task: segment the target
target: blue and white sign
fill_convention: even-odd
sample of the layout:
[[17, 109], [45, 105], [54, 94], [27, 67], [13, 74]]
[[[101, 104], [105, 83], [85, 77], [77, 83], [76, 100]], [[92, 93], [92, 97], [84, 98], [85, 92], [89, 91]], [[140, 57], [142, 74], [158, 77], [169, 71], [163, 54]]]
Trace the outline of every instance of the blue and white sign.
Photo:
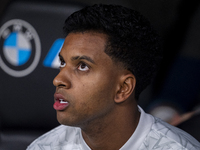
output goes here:
[[30, 42], [26, 38], [22, 33], [18, 32], [12, 32], [4, 42], [4, 46], [3, 51], [5, 56], [9, 62], [10, 63], [15, 66], [19, 66], [24, 64], [29, 60], [31, 53], [32, 50]]
[[39, 62], [41, 53], [41, 46], [39, 37], [36, 31], [30, 24], [23, 20], [18, 19], [14, 19], [5, 23], [0, 29], [0, 49], [2, 49], [0, 52], [0, 67], [8, 74], [15, 77], [22, 77], [26, 76], [32, 72], [37, 66]]
[[56, 68], [58, 69], [60, 65], [60, 63], [58, 55], [63, 45], [64, 41], [64, 39], [57, 39], [53, 44], [48, 53], [44, 61], [43, 60], [43, 65], [46, 67]]

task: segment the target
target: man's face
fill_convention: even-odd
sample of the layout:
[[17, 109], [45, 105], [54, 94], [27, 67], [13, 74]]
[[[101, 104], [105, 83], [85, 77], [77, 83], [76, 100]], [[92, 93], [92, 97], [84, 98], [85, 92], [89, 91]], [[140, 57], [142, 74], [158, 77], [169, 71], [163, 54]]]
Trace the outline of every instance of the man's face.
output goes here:
[[105, 49], [107, 36], [103, 33], [87, 32], [82, 33], [70, 33], [66, 38], [63, 46], [60, 53], [61, 66], [60, 67], [60, 72], [55, 78], [53, 82], [56, 87], [54, 108], [57, 110], [57, 117], [58, 121], [62, 124], [81, 127], [96, 120], [97, 121], [104, 118], [109, 116], [114, 109], [115, 105], [114, 99], [120, 75], [120, 69], [104, 51]]

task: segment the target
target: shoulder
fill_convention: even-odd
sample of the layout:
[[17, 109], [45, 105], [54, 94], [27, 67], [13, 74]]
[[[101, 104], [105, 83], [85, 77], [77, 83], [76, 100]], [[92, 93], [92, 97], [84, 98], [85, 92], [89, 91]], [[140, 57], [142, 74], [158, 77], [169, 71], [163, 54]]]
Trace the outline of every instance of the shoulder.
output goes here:
[[181, 149], [200, 150], [200, 143], [195, 139], [187, 133], [178, 128], [175, 127], [168, 124], [157, 118], [154, 118], [154, 122], [152, 125], [151, 129], [146, 138], [144, 143], [150, 146], [149, 144], [155, 148], [157, 147], [158, 149], [165, 148]]
[[51, 150], [51, 148], [59, 146], [63, 144], [68, 144], [66, 143], [72, 142], [76, 139], [78, 134], [80, 131], [80, 129], [78, 128], [72, 127], [61, 125], [57, 127], [46, 133], [38, 138], [34, 141], [28, 146], [27, 150], [34, 150], [45, 149], [45, 147], [49, 147]]

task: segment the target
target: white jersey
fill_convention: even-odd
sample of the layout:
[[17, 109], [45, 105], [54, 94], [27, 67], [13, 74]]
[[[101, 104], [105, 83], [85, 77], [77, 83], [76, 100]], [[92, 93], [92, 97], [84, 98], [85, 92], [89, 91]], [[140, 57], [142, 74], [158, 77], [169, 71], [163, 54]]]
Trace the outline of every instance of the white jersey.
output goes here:
[[[139, 107], [141, 114], [140, 118], [139, 123], [135, 131], [129, 139], [119, 150], [200, 150], [200, 143], [191, 136], [185, 132], [164, 122], [159, 119], [147, 114]], [[48, 132], [37, 139], [26, 149], [29, 150], [91, 150], [84, 140], [81, 133], [81, 129], [76, 127], [72, 127], [61, 125], [56, 128]]]

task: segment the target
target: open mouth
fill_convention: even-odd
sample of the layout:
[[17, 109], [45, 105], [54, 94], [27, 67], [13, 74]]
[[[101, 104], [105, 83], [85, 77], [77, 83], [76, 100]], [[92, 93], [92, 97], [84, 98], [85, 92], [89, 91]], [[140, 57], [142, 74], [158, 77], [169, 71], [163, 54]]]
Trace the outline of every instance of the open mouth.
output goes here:
[[62, 100], [64, 99], [59, 99], [59, 102], [62, 104], [67, 104], [69, 102]]
[[53, 106], [55, 110], [59, 110], [60, 111], [64, 110], [68, 107], [69, 103], [63, 99], [56, 99], [56, 100]]

